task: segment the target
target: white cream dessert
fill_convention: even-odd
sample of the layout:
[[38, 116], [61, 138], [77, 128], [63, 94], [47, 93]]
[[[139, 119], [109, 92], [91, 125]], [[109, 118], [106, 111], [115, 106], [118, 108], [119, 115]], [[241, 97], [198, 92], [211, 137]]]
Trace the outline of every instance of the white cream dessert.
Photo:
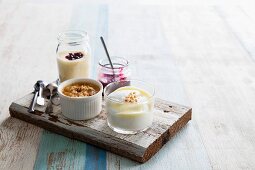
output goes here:
[[58, 52], [57, 60], [59, 72], [59, 77], [61, 82], [62, 82], [69, 79], [76, 78], [87, 78], [89, 77], [90, 65], [90, 56], [84, 51], [60, 51], [62, 52]]
[[126, 86], [118, 89], [109, 94], [106, 103], [106, 109], [108, 116], [107, 115], [109, 125], [113, 128], [125, 131], [133, 131], [135, 132], [144, 130], [151, 126], [153, 119], [153, 99], [151, 94], [142, 89], [132, 86]]

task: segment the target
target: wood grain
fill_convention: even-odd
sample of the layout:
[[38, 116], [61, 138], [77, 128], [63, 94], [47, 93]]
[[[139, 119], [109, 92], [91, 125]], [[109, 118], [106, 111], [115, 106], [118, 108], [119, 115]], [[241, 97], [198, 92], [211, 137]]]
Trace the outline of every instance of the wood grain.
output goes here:
[[[30, 94], [12, 103], [9, 109], [11, 116], [23, 120], [59, 134], [66, 136], [70, 138], [77, 139], [105, 149], [109, 151], [131, 159], [143, 163], [150, 159], [153, 155], [159, 151], [161, 147], [183, 127], [184, 127], [191, 118], [191, 108], [158, 99], [155, 102], [154, 121], [152, 126], [147, 131], [139, 133], [135, 135], [123, 135], [113, 132], [107, 125], [106, 118], [106, 114], [103, 110], [100, 115], [93, 119], [85, 121], [73, 121], [65, 118], [61, 113], [60, 106], [53, 106], [53, 113], [49, 115], [43, 112], [37, 111], [33, 114], [29, 113], [27, 110], [32, 100], [33, 94]], [[48, 158], [48, 161], [52, 162], [53, 158]], [[62, 155], [67, 153], [61, 153]]]
[[36, 169], [62, 169], [66, 168], [71, 169], [84, 169], [85, 167], [85, 161], [87, 147], [82, 142], [75, 140], [70, 139], [60, 135], [55, 134], [45, 130], [43, 130], [38, 148], [39, 148], [36, 158], [36, 160], [33, 168]]
[[[10, 118], [8, 108], [13, 100], [31, 91], [34, 82], [39, 79], [50, 81], [56, 78], [57, 72], [55, 59], [56, 37], [58, 33], [66, 28], [85, 28], [92, 36], [93, 48], [97, 48], [95, 63], [98, 58], [105, 57], [100, 48], [101, 44], [95, 41], [96, 37], [102, 35], [108, 38], [107, 43], [112, 55], [118, 55], [128, 58], [132, 64], [135, 77], [141, 79], [153, 82], [156, 88], [158, 97], [192, 106], [194, 114], [193, 121], [189, 124], [168, 143], [151, 159], [146, 163], [141, 165], [111, 153], [107, 152], [107, 168], [112, 169], [238, 169], [254, 169], [255, 156], [254, 141], [254, 103], [254, 77], [255, 73], [254, 66], [254, 24], [255, 18], [254, 1], [239, 1], [179, 0], [163, 1], [159, 0], [118, 2], [106, 1], [89, 1], [85, 0], [76, 4], [77, 8], [73, 8], [74, 2], [51, 0], [53, 1], [4, 0], [0, 2], [0, 69], [1, 73], [0, 86], [1, 101], [0, 106], [1, 139], [0, 144], [0, 169], [32, 169], [35, 162], [40, 162], [41, 154], [47, 158], [47, 154], [53, 151], [44, 141], [49, 139], [53, 145], [59, 140], [63, 140], [63, 151], [77, 150], [79, 145], [73, 141], [56, 134], [49, 135], [38, 127]], [[65, 154], [60, 159], [56, 159], [57, 151], [52, 158], [55, 166], [64, 161], [63, 168], [72, 166], [67, 160], [73, 156], [85, 162], [87, 155]], [[101, 14], [99, 23], [96, 7], [99, 3], [107, 7], [107, 15]], [[83, 154], [87, 154], [86, 147]], [[42, 162], [43, 167], [48, 167]], [[48, 149], [47, 153], [42, 151]], [[168, 90], [163, 90], [167, 86]], [[42, 145], [42, 149], [38, 150]]]
[[[172, 17], [175, 18], [175, 23], [164, 23], [164, 32], [172, 47], [172, 51], [179, 66], [180, 72], [184, 82], [184, 87], [193, 107], [194, 115], [195, 119], [206, 149], [213, 169], [254, 169], [255, 154], [254, 135], [254, 108], [253, 104], [254, 96], [254, 67], [253, 54], [251, 44], [255, 42], [253, 38], [254, 34], [251, 30], [255, 29], [252, 15], [245, 15], [241, 8], [232, 6], [226, 7], [214, 6], [206, 9], [200, 8], [176, 8]], [[168, 15], [164, 14], [164, 20], [168, 20], [170, 16], [170, 11]], [[189, 36], [185, 35], [190, 30]], [[191, 19], [187, 21], [187, 15]], [[175, 36], [176, 34], [181, 36]]]
[[[33, 166], [37, 151], [37, 145], [40, 140], [40, 135], [39, 137], [38, 133], [41, 133], [41, 129], [37, 128], [33, 125], [19, 121], [16, 119], [9, 117], [1, 124], [0, 131], [0, 153], [1, 151], [0, 159], [1, 167], [0, 169], [27, 169], [27, 168], [31, 169]], [[9, 159], [11, 153], [15, 153], [15, 156], [11, 156], [12, 158], [13, 159]], [[30, 154], [25, 155], [22, 153], [27, 153], [28, 151]], [[20, 162], [19, 164], [15, 164], [15, 162]]]

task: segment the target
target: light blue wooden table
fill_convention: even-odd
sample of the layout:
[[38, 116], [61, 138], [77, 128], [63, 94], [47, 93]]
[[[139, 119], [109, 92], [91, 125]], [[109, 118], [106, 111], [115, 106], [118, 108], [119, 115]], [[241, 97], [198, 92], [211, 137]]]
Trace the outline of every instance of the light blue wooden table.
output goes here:
[[[1, 82], [0, 94], [2, 94], [0, 106], [0, 169], [70, 169], [103, 170], [128, 169], [132, 170], [141, 169], [161, 170], [170, 169], [255, 169], [254, 122], [254, 77], [255, 69], [254, 64], [255, 24], [255, 14], [252, 5], [247, 4], [232, 7], [219, 4], [211, 5], [210, 1], [182, 3], [178, 1], [164, 2], [149, 1], [131, 2], [67, 1], [25, 1], [21, 3], [17, 0], [10, 1], [4, 0], [0, 2], [0, 62]], [[99, 37], [104, 36], [111, 56], [121, 56], [129, 59], [133, 73], [133, 78], [141, 79], [152, 82], [156, 88], [156, 96], [164, 99], [193, 107], [193, 120], [160, 150], [154, 157], [144, 164], [140, 164], [90, 145], [52, 133], [8, 116], [8, 107], [12, 101], [30, 92], [35, 81], [39, 79], [51, 81], [57, 77], [57, 71], [55, 55], [56, 43], [56, 35], [66, 29], [81, 29], [89, 32], [93, 58], [92, 78], [96, 78], [96, 68], [98, 60], [105, 57]], [[239, 99], [246, 100], [242, 103]]]

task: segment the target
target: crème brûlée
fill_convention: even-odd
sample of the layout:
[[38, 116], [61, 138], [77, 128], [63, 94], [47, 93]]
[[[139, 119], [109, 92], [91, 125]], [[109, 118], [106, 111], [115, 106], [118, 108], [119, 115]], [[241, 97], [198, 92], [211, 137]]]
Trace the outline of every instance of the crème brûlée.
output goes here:
[[106, 109], [108, 116], [108, 120], [109, 126], [114, 128], [117, 129], [128, 131], [141, 131], [151, 126], [153, 119], [153, 98], [151, 94], [144, 90], [133, 86], [126, 86], [118, 89], [109, 94], [107, 98], [106, 105]]

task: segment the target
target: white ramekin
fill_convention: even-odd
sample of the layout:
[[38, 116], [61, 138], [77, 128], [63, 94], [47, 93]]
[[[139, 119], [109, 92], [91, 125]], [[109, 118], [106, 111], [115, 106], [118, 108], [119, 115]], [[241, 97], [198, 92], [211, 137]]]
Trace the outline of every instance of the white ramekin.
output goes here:
[[[59, 85], [58, 89], [58, 93], [60, 97], [60, 102], [62, 114], [66, 117], [70, 119], [77, 120], [85, 120], [90, 119], [96, 116], [101, 112], [102, 108], [102, 94], [103, 88], [102, 84], [98, 81], [91, 79], [82, 78], [78, 79], [70, 79], [63, 82]], [[100, 88], [99, 92], [92, 96], [84, 97], [71, 97], [67, 96], [62, 93], [63, 88], [69, 85], [74, 83], [78, 83], [79, 82], [84, 82], [91, 83], [96, 85]]]

